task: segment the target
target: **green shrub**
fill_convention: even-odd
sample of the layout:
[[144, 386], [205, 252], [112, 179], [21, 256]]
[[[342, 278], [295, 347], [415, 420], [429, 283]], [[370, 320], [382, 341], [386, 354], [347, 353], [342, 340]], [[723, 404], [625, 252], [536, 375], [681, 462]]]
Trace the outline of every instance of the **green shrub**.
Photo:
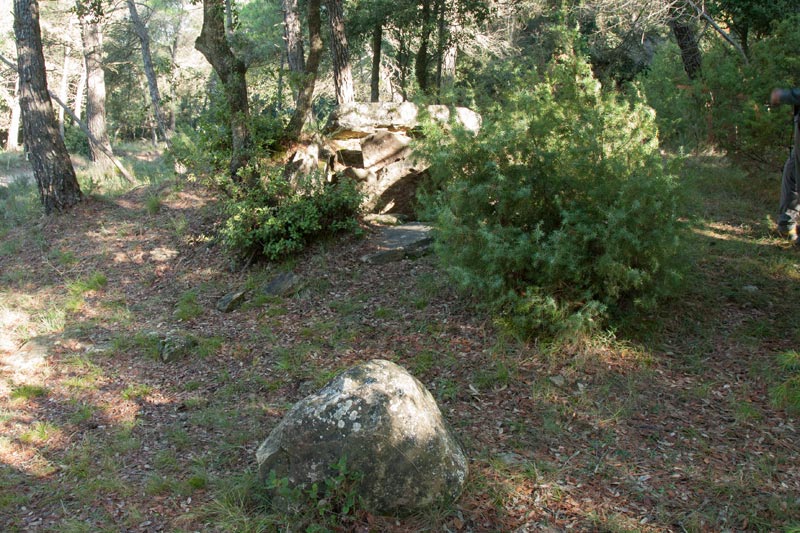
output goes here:
[[694, 84], [688, 77], [683, 67], [678, 46], [670, 41], [666, 41], [656, 52], [648, 69], [637, 77], [637, 82], [646, 96], [647, 102], [656, 112], [656, 122], [662, 143], [671, 148], [692, 151], [702, 148], [709, 139], [708, 121], [704, 110], [706, 103], [701, 84]]
[[357, 228], [357, 220], [362, 198], [353, 180], [343, 179], [336, 183], [328, 183], [319, 175], [312, 175], [301, 179], [300, 183], [292, 184], [279, 169], [264, 181], [263, 186], [244, 191], [242, 197], [228, 201], [228, 217], [221, 232], [224, 243], [231, 249], [245, 256], [259, 254], [269, 260], [277, 260], [298, 252], [317, 239], [343, 231], [351, 231]]
[[669, 265], [678, 245], [676, 184], [665, 172], [659, 150], [653, 111], [634, 94], [628, 102], [601, 89], [585, 59], [565, 57], [549, 65], [544, 77], [522, 77], [511, 87], [502, 109], [485, 112], [483, 129], [477, 138], [457, 129], [452, 137], [429, 131], [432, 180], [445, 186], [437, 201], [427, 200], [438, 212], [436, 249], [446, 269], [461, 287], [474, 294], [500, 317], [501, 322], [523, 337], [544, 332], [554, 335], [580, 332], [599, 324], [602, 318], [631, 304], [648, 307], [669, 289], [669, 282], [677, 279], [677, 271]]

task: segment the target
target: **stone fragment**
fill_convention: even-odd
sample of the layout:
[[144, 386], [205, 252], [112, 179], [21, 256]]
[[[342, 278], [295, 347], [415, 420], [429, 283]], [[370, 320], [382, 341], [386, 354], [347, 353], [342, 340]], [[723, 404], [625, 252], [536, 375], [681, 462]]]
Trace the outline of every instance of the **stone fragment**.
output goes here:
[[268, 296], [287, 297], [292, 295], [299, 291], [302, 285], [302, 279], [297, 275], [292, 272], [283, 272], [274, 277], [263, 289], [263, 293]]
[[228, 313], [233, 311], [237, 308], [244, 302], [247, 291], [245, 290], [238, 290], [227, 294], [219, 300], [216, 306], [217, 310], [223, 313]]
[[199, 343], [196, 337], [189, 333], [178, 330], [171, 330], [159, 341], [159, 356], [162, 361], [167, 363], [176, 361], [187, 357]]

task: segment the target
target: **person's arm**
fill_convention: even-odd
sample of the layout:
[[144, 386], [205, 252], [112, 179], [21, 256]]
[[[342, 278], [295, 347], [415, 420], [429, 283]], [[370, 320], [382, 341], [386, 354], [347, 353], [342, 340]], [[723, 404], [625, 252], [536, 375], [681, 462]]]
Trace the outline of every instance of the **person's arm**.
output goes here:
[[800, 88], [794, 88], [790, 89], [774, 89], [771, 94], [770, 99], [770, 103], [773, 105], [783, 104], [796, 105], [800, 105]]

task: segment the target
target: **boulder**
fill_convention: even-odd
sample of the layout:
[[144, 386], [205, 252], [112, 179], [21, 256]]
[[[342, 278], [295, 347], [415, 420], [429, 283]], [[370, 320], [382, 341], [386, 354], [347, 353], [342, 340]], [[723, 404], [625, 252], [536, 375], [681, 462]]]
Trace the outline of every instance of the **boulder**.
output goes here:
[[433, 397], [418, 380], [396, 364], [383, 360], [374, 360], [359, 365], [339, 375], [320, 390], [295, 404], [259, 448], [256, 455], [262, 480], [268, 479], [272, 470], [279, 479], [287, 479], [290, 487], [307, 487], [316, 482], [323, 487], [325, 479], [337, 475], [332, 466], [344, 458], [349, 472], [361, 473], [354, 489], [368, 510], [377, 513], [413, 513], [439, 503], [450, 503], [460, 495], [468, 474], [467, 459], [446, 425]]
[[411, 137], [403, 133], [395, 133], [387, 131], [379, 131], [364, 138], [361, 143], [362, 165], [363, 168], [369, 168], [381, 164], [393, 163], [399, 159], [408, 157], [412, 154], [409, 146], [411, 142]]

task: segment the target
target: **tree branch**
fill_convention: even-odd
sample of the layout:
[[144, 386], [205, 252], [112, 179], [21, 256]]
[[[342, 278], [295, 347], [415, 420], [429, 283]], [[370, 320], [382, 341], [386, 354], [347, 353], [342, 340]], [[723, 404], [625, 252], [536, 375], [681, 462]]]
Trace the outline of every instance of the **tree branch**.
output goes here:
[[689, 5], [696, 10], [697, 14], [704, 19], [732, 46], [741, 54], [745, 65], [749, 64], [749, 61], [744, 51], [739, 43], [738, 43], [714, 21], [710, 15], [708, 15], [704, 8], [696, 4], [691, 0], [683, 0]]

